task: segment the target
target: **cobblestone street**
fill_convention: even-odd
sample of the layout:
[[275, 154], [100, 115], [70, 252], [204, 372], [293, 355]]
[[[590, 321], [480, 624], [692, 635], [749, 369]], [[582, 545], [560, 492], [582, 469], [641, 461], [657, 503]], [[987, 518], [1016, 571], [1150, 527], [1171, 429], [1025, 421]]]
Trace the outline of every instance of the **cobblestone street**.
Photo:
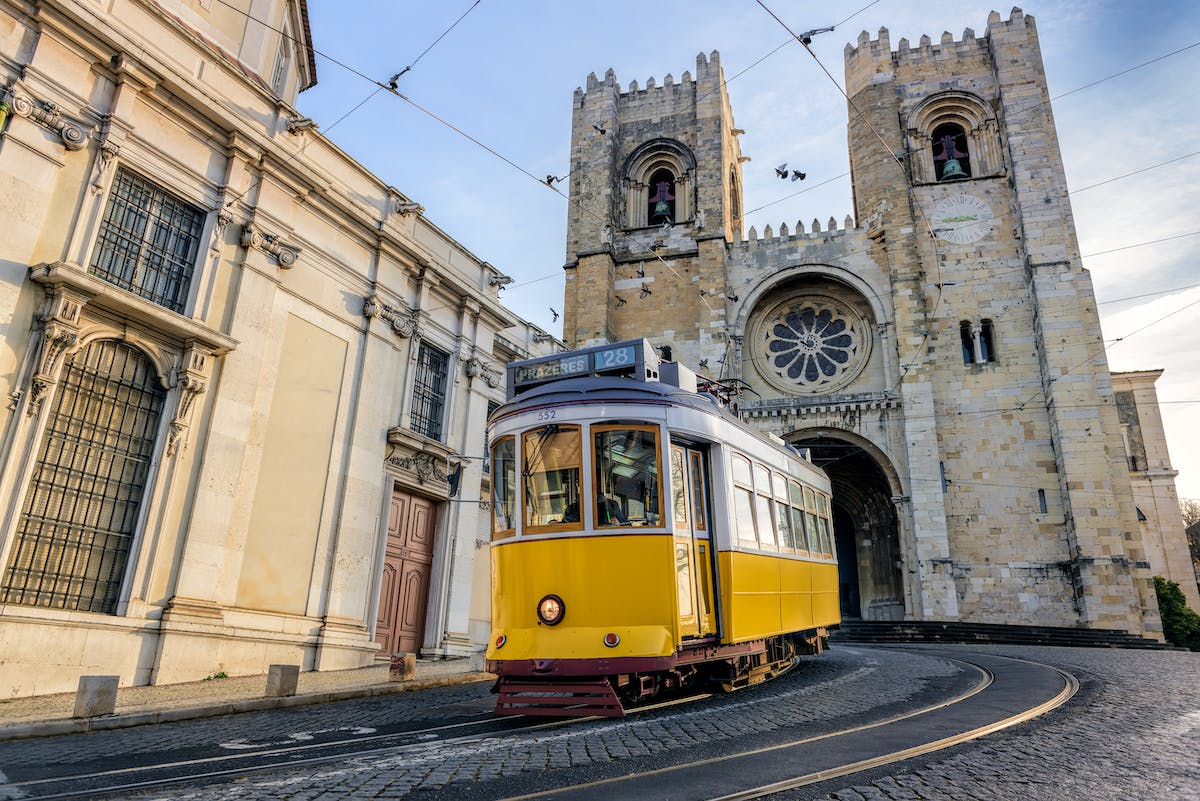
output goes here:
[[825, 801], [901, 800], [940, 801], [975, 799], [1044, 801], [1146, 798], [1200, 799], [1200, 654], [1098, 649], [994, 647], [973, 649], [1046, 662], [1073, 672], [1081, 683], [1081, 691], [1072, 702], [1035, 721], [924, 759], [919, 764], [901, 763], [866, 782], [861, 775], [844, 790], [781, 794], [780, 799], [821, 799]]
[[[663, 768], [884, 720], [957, 696], [980, 680], [977, 671], [943, 657], [982, 651], [1056, 665], [1076, 675], [1081, 690], [1070, 702], [1039, 719], [948, 750], [780, 795], [787, 799], [1029, 799], [1162, 797], [1200, 799], [1200, 656], [1188, 653], [1100, 649], [938, 646], [897, 648], [846, 644], [805, 663], [803, 668], [761, 687], [610, 721], [595, 721], [484, 736], [420, 735], [417, 742], [373, 749], [368, 743], [337, 761], [291, 767], [201, 786], [180, 785], [136, 796], [148, 799], [291, 799], [296, 801], [401, 798], [419, 789], [422, 800], [498, 798]], [[354, 701], [77, 736], [39, 739], [0, 744], [0, 771], [23, 765], [44, 765], [51, 771], [77, 773], [113, 753], [169, 755], [176, 759], [228, 749], [231, 743], [294, 743], [319, 732], [384, 730], [388, 726], [428, 725], [487, 713], [492, 703], [487, 684], [479, 683]], [[806, 765], [796, 764], [794, 775], [806, 774]]]

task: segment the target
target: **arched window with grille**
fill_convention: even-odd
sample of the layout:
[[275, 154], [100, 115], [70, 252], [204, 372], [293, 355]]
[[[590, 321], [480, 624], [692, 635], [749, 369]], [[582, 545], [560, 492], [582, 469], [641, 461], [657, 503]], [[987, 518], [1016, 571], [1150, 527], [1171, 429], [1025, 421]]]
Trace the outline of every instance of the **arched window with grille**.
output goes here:
[[133, 346], [114, 340], [98, 340], [84, 347], [63, 367], [24, 501], [0, 590], [0, 603], [115, 614], [154, 454], [165, 395], [151, 360]]

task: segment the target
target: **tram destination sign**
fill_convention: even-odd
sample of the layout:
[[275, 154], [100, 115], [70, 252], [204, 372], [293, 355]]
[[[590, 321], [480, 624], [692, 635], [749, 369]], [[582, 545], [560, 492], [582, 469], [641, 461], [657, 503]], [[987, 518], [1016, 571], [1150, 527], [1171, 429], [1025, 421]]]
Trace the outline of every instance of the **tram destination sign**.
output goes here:
[[657, 380], [658, 357], [654, 349], [646, 339], [639, 339], [608, 345], [603, 345], [511, 363], [508, 366], [508, 395], [510, 399], [517, 394], [538, 385], [560, 379], [589, 375], [629, 375], [639, 380]]

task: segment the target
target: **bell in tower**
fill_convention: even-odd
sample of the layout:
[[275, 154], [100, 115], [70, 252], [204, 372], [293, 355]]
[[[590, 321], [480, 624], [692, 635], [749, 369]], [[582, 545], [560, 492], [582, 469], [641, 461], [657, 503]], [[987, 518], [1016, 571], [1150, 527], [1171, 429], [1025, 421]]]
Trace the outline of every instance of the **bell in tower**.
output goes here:
[[970, 177], [968, 152], [966, 150], [966, 136], [961, 127], [953, 124], [947, 124], [938, 127], [934, 132], [934, 162], [941, 165], [938, 171], [938, 181], [955, 180]]

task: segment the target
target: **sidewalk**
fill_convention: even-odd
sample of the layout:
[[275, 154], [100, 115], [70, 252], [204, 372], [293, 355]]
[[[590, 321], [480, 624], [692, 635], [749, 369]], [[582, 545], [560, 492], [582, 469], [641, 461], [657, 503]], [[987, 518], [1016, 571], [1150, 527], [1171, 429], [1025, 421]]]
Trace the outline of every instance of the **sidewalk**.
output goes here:
[[404, 682], [390, 682], [387, 664], [350, 670], [299, 673], [297, 695], [286, 697], [265, 697], [266, 675], [211, 679], [171, 685], [122, 687], [118, 690], [115, 714], [84, 719], [73, 719], [75, 692], [0, 700], [0, 741], [103, 730], [244, 712], [322, 703], [494, 679], [493, 675], [483, 672], [483, 655], [467, 658], [436, 660], [417, 660], [416, 677]]

